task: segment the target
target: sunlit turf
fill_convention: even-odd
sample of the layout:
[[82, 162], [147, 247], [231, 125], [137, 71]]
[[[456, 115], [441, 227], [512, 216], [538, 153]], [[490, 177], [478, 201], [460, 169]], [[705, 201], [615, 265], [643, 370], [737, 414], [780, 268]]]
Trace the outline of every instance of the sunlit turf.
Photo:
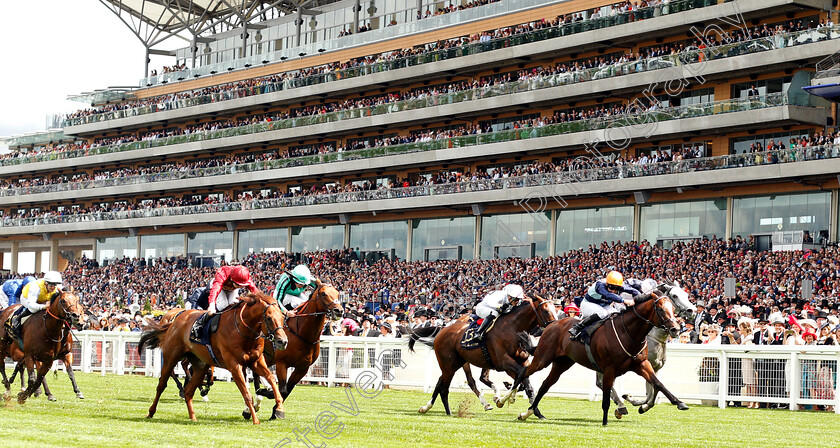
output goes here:
[[[459, 404], [467, 401], [460, 418], [446, 416], [439, 401], [427, 415], [419, 415], [416, 410], [428, 401], [429, 395], [418, 391], [386, 390], [374, 398], [363, 398], [355, 391], [351, 392], [358, 415], [351, 415], [351, 403], [343, 389], [308, 386], [297, 387], [286, 404], [286, 419], [269, 421], [270, 405], [266, 404], [260, 412], [262, 424], [256, 427], [241, 417], [243, 403], [234, 383], [219, 382], [212, 388], [209, 404], [196, 400], [197, 422], [188, 421], [186, 406], [171, 383], [165, 392], [155, 417], [149, 421], [145, 417], [157, 384], [157, 379], [138, 376], [76, 374], [86, 400], [76, 399], [65, 375], [52, 378], [52, 388], [59, 401], [49, 402], [42, 396], [19, 406], [13, 398], [0, 408], [0, 440], [4, 447], [28, 446], [95, 447], [244, 447], [307, 446], [296, 439], [295, 430], [302, 434], [308, 429], [309, 446], [344, 447], [510, 447], [567, 446], [577, 447], [626, 446], [638, 447], [655, 446], [703, 447], [740, 446], [835, 446], [840, 438], [840, 415], [824, 412], [799, 412], [694, 406], [683, 412], [668, 404], [660, 404], [644, 416], [633, 412], [619, 421], [611, 415], [608, 427], [601, 427], [600, 403], [581, 400], [550, 398], [544, 399], [540, 407], [549, 420], [516, 421], [516, 415], [527, 407], [527, 400], [519, 399], [514, 405], [486, 412], [482, 410], [474, 396], [459, 392], [449, 395], [453, 412], [458, 413]], [[316, 418], [324, 411], [332, 411], [337, 419], [322, 431], [336, 433], [331, 439], [321, 438], [315, 427]]]

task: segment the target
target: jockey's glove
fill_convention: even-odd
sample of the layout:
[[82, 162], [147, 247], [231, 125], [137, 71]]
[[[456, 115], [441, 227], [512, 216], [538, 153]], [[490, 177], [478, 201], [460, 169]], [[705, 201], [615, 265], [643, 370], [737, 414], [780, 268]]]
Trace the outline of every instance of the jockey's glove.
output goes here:
[[215, 303], [212, 303], [209, 305], [208, 312], [211, 316], [212, 315], [216, 313], [216, 307]]

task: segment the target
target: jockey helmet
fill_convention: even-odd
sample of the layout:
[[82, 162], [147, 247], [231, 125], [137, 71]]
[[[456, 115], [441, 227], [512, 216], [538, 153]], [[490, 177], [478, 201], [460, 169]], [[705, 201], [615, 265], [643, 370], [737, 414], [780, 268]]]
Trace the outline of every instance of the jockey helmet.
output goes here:
[[238, 286], [244, 286], [248, 284], [251, 279], [250, 274], [247, 268], [243, 266], [235, 266], [231, 269], [229, 278], [232, 283]]
[[62, 279], [61, 274], [55, 271], [49, 271], [45, 273], [44, 278], [45, 282], [48, 283], [57, 285], [63, 283]]
[[507, 294], [508, 298], [518, 300], [524, 298], [524, 291], [521, 285], [509, 284], [504, 287], [505, 294]]
[[304, 285], [308, 285], [312, 284], [314, 280], [312, 275], [308, 267], [304, 264], [300, 264], [295, 267], [291, 272], [291, 276], [293, 281], [298, 284]]
[[611, 286], [618, 287], [622, 287], [624, 283], [624, 279], [622, 274], [617, 271], [611, 271], [606, 278], [606, 283]]

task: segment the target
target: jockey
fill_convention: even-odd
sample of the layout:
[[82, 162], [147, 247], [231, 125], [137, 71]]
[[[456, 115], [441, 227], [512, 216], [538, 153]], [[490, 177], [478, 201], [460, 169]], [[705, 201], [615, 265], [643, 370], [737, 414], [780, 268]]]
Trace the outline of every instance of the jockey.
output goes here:
[[22, 279], [12, 279], [5, 281], [0, 289], [0, 310], [19, 302], [24, 286], [31, 282], [37, 280], [31, 276], [27, 276]]
[[573, 339], [577, 339], [585, 327], [618, 311], [617, 309], [611, 307], [612, 303], [623, 303], [627, 306], [633, 306], [635, 303], [632, 298], [624, 299], [619, 294], [627, 293], [634, 297], [641, 294], [637, 289], [625, 285], [623, 275], [616, 271], [611, 271], [605, 279], [597, 281], [589, 287], [585, 296], [581, 303], [580, 307], [582, 315], [582, 320], [574, 325], [569, 331]]
[[632, 278], [627, 278], [624, 282], [624, 286], [629, 287], [641, 292], [642, 294], [646, 294], [652, 291], [657, 287], [658, 283], [654, 280], [650, 278], [643, 280]]
[[482, 340], [486, 332], [497, 317], [508, 312], [518, 304], [520, 300], [524, 298], [524, 291], [522, 286], [513, 284], [506, 284], [502, 290], [493, 291], [487, 294], [480, 303], [476, 305], [475, 312], [480, 318], [484, 319], [477, 331], [477, 336], [478, 340]]
[[316, 280], [311, 273], [308, 267], [304, 264], [299, 264], [290, 272], [285, 272], [280, 276], [274, 291], [273, 295], [280, 305], [290, 318], [295, 316], [294, 309], [306, 300], [303, 294], [308, 286], [315, 286]]
[[21, 325], [23, 318], [45, 309], [50, 305], [50, 301], [61, 292], [62, 277], [57, 271], [47, 271], [42, 279], [34, 281], [28, 283], [22, 288], [20, 301], [23, 306], [14, 312], [12, 316], [12, 333], [19, 338], [20, 337]]
[[222, 310], [239, 302], [238, 297], [240, 288], [246, 288], [251, 292], [259, 291], [252, 280], [249, 272], [247, 268], [238, 264], [237, 266], [223, 266], [217, 271], [215, 276], [208, 286], [209, 290], [208, 300], [209, 304], [208, 310], [210, 316]]

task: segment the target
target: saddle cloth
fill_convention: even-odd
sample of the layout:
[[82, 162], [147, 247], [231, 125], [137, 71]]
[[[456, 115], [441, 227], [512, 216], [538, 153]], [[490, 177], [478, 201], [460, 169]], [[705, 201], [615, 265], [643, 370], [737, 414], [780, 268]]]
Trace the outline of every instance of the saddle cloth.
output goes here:
[[[483, 345], [483, 341], [477, 340], [477, 331], [483, 321], [484, 320], [473, 314], [470, 319], [462, 337], [461, 344], [462, 348], [466, 350], [476, 349]], [[489, 333], [495, 325], [497, 318], [491, 325], [485, 334]]]
[[210, 345], [210, 336], [218, 330], [221, 313], [217, 313], [208, 319], [209, 314], [205, 312], [195, 322], [190, 333], [190, 342], [197, 343], [204, 345]]
[[605, 318], [595, 322], [584, 328], [580, 336], [579, 341], [586, 345], [590, 345], [591, 341], [591, 337], [595, 334], [593, 333], [598, 330], [612, 315]]

